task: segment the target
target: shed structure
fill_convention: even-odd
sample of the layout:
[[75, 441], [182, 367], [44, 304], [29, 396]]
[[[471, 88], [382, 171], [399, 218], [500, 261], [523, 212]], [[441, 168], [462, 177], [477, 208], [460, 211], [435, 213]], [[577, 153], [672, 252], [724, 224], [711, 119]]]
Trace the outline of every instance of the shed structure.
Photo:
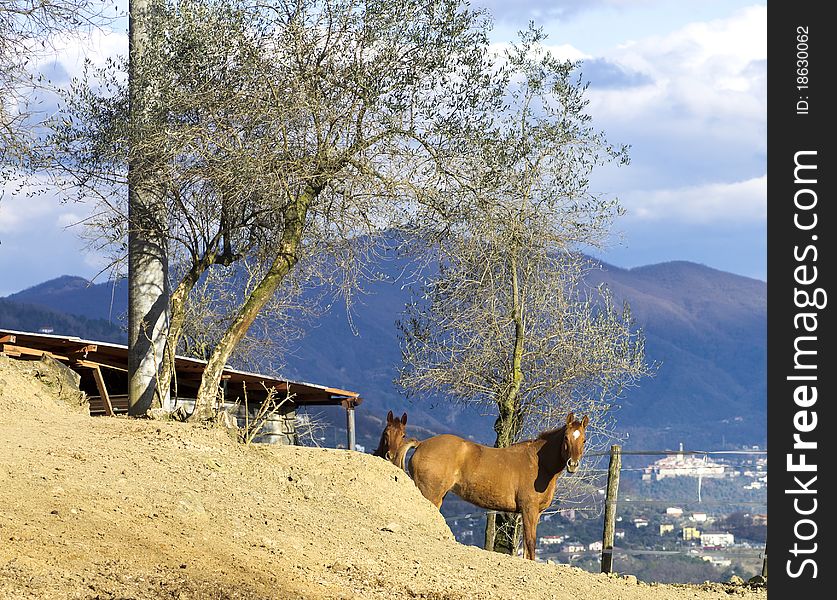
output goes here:
[[[128, 409], [128, 345], [86, 340], [76, 337], [0, 329], [0, 351], [10, 357], [36, 360], [47, 355], [69, 366], [81, 376], [80, 388], [88, 395], [91, 416], [126, 414]], [[268, 397], [268, 390], [274, 389], [284, 398], [288, 399], [274, 415], [254, 440], [259, 442], [297, 444], [295, 424], [296, 409], [301, 406], [341, 406], [346, 410], [347, 433], [347, 448], [355, 449], [354, 411], [362, 401], [358, 392], [304, 382], [299, 382], [226, 367], [222, 373], [223, 408], [233, 414], [242, 427], [256, 415], [258, 410]], [[174, 359], [176, 376], [173, 383], [172, 396], [175, 408], [182, 406], [189, 412], [193, 407], [206, 362], [198, 359], [178, 356]]]

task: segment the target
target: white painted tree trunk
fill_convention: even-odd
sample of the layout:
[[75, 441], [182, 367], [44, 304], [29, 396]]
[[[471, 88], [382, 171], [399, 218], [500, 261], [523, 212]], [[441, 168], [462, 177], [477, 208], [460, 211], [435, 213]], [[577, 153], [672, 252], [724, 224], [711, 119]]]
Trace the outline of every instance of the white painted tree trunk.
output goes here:
[[164, 246], [142, 233], [130, 233], [129, 238], [129, 358], [128, 362], [129, 376], [129, 415], [144, 415], [149, 408], [161, 406], [164, 410], [171, 410], [169, 389], [157, 391], [157, 378], [163, 364], [169, 321], [168, 310], [167, 258]]
[[[154, 171], [147, 157], [133, 150], [129, 162], [129, 194], [128, 285], [129, 289], [128, 306], [129, 343], [128, 362], [129, 386], [129, 415], [142, 416], [150, 407], [161, 407], [170, 411], [170, 395], [168, 389], [158, 391], [157, 380], [163, 361], [168, 328], [168, 265], [165, 235], [165, 212], [154, 192]], [[149, 82], [137, 81], [136, 66], [142, 58], [149, 35], [147, 14], [150, 4], [148, 0], [129, 0], [129, 82], [132, 120], [141, 120], [150, 118], [142, 106], [150, 91]]]

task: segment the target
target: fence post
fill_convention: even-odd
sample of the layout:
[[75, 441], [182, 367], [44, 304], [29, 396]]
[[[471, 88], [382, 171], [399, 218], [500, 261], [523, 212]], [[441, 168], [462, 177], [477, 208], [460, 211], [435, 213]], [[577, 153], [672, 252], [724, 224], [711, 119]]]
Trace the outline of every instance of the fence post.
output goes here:
[[764, 552], [762, 570], [761, 574], [766, 580], [767, 578], [768, 571], [767, 564], [767, 543], [765, 543], [765, 547]]
[[355, 417], [354, 408], [352, 405], [348, 405], [346, 409], [347, 425], [347, 444], [349, 450], [356, 450]]
[[496, 532], [496, 513], [492, 511], [486, 514], [486, 525], [485, 534], [484, 549], [488, 551], [494, 551]]
[[605, 505], [602, 554], [601, 559], [601, 573], [608, 573], [612, 572], [617, 497], [621, 465], [621, 445], [611, 445]]

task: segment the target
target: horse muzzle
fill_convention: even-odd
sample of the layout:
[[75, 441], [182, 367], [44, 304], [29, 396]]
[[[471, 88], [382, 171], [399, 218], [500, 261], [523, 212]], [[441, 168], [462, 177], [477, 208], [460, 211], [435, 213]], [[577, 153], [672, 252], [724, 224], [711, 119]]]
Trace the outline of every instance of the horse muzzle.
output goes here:
[[575, 473], [577, 470], [579, 466], [579, 461], [577, 460], [571, 459], [567, 461], [566, 468], [569, 473]]

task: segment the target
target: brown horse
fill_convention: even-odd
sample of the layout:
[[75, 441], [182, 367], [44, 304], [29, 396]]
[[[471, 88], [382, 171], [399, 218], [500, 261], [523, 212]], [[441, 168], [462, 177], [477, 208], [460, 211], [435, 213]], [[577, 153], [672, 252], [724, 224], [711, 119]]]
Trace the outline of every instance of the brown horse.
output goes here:
[[[398, 451], [404, 443], [406, 435], [407, 414], [405, 412], [400, 419], [394, 417], [393, 412], [390, 410], [387, 415], [387, 424], [384, 429], [381, 436], [378, 447], [372, 454], [384, 458], [403, 469], [403, 463], [399, 463], [397, 457]], [[416, 441], [413, 437], [411, 440]]]
[[412, 478], [423, 495], [440, 508], [446, 494], [451, 491], [468, 502], [489, 510], [522, 513], [525, 558], [535, 560], [536, 529], [541, 513], [552, 503], [558, 475], [565, 469], [572, 474], [577, 470], [583, 452], [588, 415], [578, 422], [570, 412], [563, 427], [542, 433], [535, 439], [521, 442], [505, 448], [488, 447], [448, 434], [437, 435], [422, 441], [411, 439], [403, 442], [397, 452], [395, 463], [403, 468], [407, 451], [411, 448], [416, 448], [409, 464]]

